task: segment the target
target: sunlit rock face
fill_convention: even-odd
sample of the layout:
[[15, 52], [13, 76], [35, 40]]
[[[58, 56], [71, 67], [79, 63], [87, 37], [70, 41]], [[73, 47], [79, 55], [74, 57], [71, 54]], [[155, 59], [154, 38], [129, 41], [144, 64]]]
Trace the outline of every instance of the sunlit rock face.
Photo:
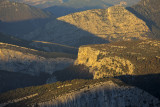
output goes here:
[[83, 46], [79, 48], [78, 57], [75, 63], [75, 65], [84, 65], [88, 67], [93, 74], [95, 79], [100, 78], [107, 77], [111, 77], [123, 75], [140, 75], [151, 74], [155, 74], [159, 73], [160, 69], [159, 65], [160, 63], [160, 41], [152, 40], [147, 40], [143, 41], [135, 41], [117, 42], [109, 44], [93, 45], [89, 45]]
[[66, 22], [74, 25], [99, 37], [104, 38], [110, 41], [128, 40], [133, 39], [145, 39], [147, 38], [147, 34], [145, 34], [150, 32], [150, 31], [145, 22], [140, 19], [123, 7], [121, 6], [112, 6], [114, 7], [110, 7], [107, 9], [98, 9], [85, 11], [72, 14], [58, 18], [58, 20], [64, 21]]
[[63, 58], [59, 57], [55, 58], [45, 58], [37, 55], [31, 54], [26, 52], [26, 53], [19, 51], [9, 49], [1, 48], [0, 51], [0, 69], [3, 70], [15, 72], [20, 72], [29, 74], [34, 75], [36, 75], [40, 73], [41, 72], [43, 72], [51, 74], [55, 71], [63, 69], [67, 67], [72, 64], [73, 64], [74, 60], [69, 58]]
[[53, 100], [40, 103], [38, 103], [38, 106], [41, 107], [131, 107], [129, 106], [137, 107], [141, 106], [148, 107], [150, 106], [157, 107], [160, 105], [160, 103], [158, 99], [154, 97], [142, 90], [135, 87], [127, 86], [120, 86], [115, 83], [111, 81], [109, 81], [107, 82], [98, 84], [87, 86], [84, 88], [80, 90], [66, 94], [58, 97]]

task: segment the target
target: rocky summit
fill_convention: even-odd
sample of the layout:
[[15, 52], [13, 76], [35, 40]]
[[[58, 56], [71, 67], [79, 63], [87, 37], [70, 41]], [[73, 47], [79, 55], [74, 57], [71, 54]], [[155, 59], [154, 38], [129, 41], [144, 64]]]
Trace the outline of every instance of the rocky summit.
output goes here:
[[110, 77], [124, 75], [137, 75], [154, 74], [158, 74], [160, 70], [160, 65], [159, 67], [160, 61], [160, 41], [152, 40], [147, 40], [143, 41], [135, 41], [117, 42], [109, 44], [93, 45], [84, 46], [80, 47], [78, 55], [78, 58], [75, 64], [78, 65], [84, 65], [90, 68], [90, 72], [92, 72], [94, 76], [94, 78]]

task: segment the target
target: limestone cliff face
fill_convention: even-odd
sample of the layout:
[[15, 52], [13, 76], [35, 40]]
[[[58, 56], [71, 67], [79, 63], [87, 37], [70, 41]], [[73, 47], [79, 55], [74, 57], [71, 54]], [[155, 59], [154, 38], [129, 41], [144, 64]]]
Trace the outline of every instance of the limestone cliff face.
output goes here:
[[41, 107], [82, 107], [120, 107], [133, 106], [137, 106], [137, 107], [141, 105], [142, 106], [148, 107], [151, 105], [155, 107], [158, 107], [159, 105], [159, 100], [142, 90], [135, 87], [127, 86], [120, 86], [115, 83], [111, 81], [110, 81], [102, 83], [91, 85], [82, 89], [78, 91], [74, 91], [65, 95], [60, 96], [52, 100], [40, 103], [38, 103], [38, 106]]
[[90, 73], [91, 71], [94, 75], [94, 78], [109, 77], [123, 75], [131, 75], [146, 74], [159, 73], [159, 69], [160, 59], [159, 60], [160, 52], [159, 53], [160, 45], [159, 47], [160, 42], [158, 41], [152, 41], [148, 40], [146, 41], [133, 41], [119, 42], [110, 44], [94, 45], [83, 46], [79, 48], [78, 58], [76, 62], [74, 63], [77, 65], [81, 64], [86, 66], [90, 68]]
[[24, 39], [33, 40], [43, 40], [58, 43], [74, 46], [78, 46], [88, 44], [94, 44], [103, 43], [106, 41], [104, 40], [111, 41], [129, 40], [134, 39], [146, 39], [148, 38], [148, 34], [152, 33], [151, 32], [144, 21], [140, 19], [123, 7], [121, 6], [114, 6], [107, 9], [97, 9], [80, 12], [75, 13], [60, 17], [53, 21], [49, 23], [43, 28], [35, 31], [29, 34], [24, 36]]
[[20, 72], [29, 74], [34, 75], [36, 75], [40, 73], [41, 72], [43, 72], [51, 74], [55, 71], [58, 70], [65, 69], [63, 68], [67, 67], [74, 62], [74, 60], [69, 58], [65, 58], [60, 57], [54, 58], [45, 58], [41, 56], [36, 55], [28, 53], [24, 53], [20, 51], [12, 50], [10, 49], [0, 48], [0, 69], [3, 70], [15, 72]]
[[[90, 67], [90, 71], [93, 72], [95, 80], [97, 78], [99, 78], [107, 76], [113, 76], [117, 74], [126, 75], [132, 74], [134, 70], [135, 67], [134, 66], [131, 62], [131, 61], [128, 60], [118, 56], [114, 56], [102, 57], [104, 56], [108, 53], [107, 51], [105, 52], [91, 48], [92, 47], [81, 47], [79, 50], [77, 62], [74, 64], [78, 65], [76, 64], [82, 64], [88, 66], [86, 67]], [[123, 68], [126, 67], [126, 69]], [[100, 58], [101, 57], [103, 58]], [[127, 71], [129, 72], [126, 72]]]

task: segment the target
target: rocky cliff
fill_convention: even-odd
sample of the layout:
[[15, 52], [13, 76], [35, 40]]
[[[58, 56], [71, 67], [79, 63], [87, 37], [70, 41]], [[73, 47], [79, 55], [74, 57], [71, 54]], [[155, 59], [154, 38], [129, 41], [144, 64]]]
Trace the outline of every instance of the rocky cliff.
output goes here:
[[[43, 92], [39, 91], [33, 91], [32, 94], [29, 94], [25, 96], [22, 93], [22, 96], [18, 98], [17, 96], [16, 98], [18, 92], [14, 91], [9, 92], [11, 93], [15, 92], [15, 94], [7, 96], [9, 99], [9, 96], [13, 100], [8, 100], [8, 102], [5, 102], [7, 98], [2, 97], [6, 95], [9, 93], [5, 93], [1, 95], [0, 96], [1, 102], [0, 102], [2, 107], [3, 106], [8, 105], [8, 107], [13, 106], [29, 105], [41, 107], [92, 107], [104, 107], [108, 106], [110, 107], [114, 107], [139, 106], [143, 106], [147, 107], [151, 106], [156, 107], [160, 106], [160, 101], [156, 98], [144, 91], [135, 87], [124, 85], [121, 81], [113, 79], [107, 80], [109, 79], [106, 79], [102, 80], [74, 80], [68, 83], [60, 85], [56, 84], [51, 84], [47, 86], [39, 87], [39, 90], [45, 89]], [[55, 96], [59, 91], [61, 95], [60, 95], [56, 97]], [[31, 88], [26, 88], [27, 91]], [[78, 85], [78, 88], [74, 87]], [[21, 94], [20, 92], [19, 97]], [[47, 87], [46, 89], [44, 88]], [[53, 93], [56, 92], [55, 94]]]
[[33, 32], [28, 35], [24, 36], [24, 39], [33, 40], [41, 40], [64, 44], [74, 46], [78, 46], [87, 44], [91, 44], [104, 43], [105, 40], [112, 41], [128, 40], [135, 39], [146, 39], [148, 38], [148, 34], [152, 33], [151, 32], [144, 21], [140, 19], [123, 7], [121, 6], [114, 6], [107, 9], [98, 9], [79, 12], [71, 14], [61, 17], [57, 18], [57, 20], [47, 24], [44, 28], [37, 30]]
[[[54, 71], [63, 69], [63, 68], [67, 67], [74, 62], [74, 59], [70, 58], [65, 56], [65, 54], [61, 56], [58, 56], [54, 53], [49, 53], [54, 57], [46, 57], [51, 55], [48, 54], [47, 53], [45, 58], [43, 55], [40, 55], [41, 52], [36, 50], [23, 47], [22, 47], [15, 45], [3, 43], [0, 43], [0, 69], [3, 70], [14, 72], [20, 72], [29, 74], [34, 75], [36, 75], [42, 72], [43, 72], [47, 73], [52, 74]], [[61, 53], [56, 53], [59, 54]]]
[[86, 66], [89, 67], [91, 73], [92, 72], [95, 78], [110, 77], [124, 75], [134, 75], [151, 74], [160, 73], [160, 66], [159, 68], [160, 62], [160, 41], [152, 40], [146, 40], [144, 41], [135, 41], [117, 42], [108, 44], [94, 45], [83, 46], [79, 48], [78, 58], [76, 62], [74, 63], [77, 65], [81, 65], [81, 64]]

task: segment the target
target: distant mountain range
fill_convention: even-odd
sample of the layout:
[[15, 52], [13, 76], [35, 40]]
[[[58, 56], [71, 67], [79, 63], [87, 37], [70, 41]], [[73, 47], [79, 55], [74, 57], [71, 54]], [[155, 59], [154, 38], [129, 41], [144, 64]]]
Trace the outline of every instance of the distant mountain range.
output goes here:
[[15, 36], [20, 36], [24, 34], [26, 34], [47, 23], [48, 21], [52, 19], [52, 15], [47, 12], [41, 10], [22, 3], [12, 2], [11, 2], [7, 0], [1, 0], [0, 3], [0, 32], [1, 32], [14, 35]]
[[107, 7], [112, 5], [119, 4], [123, 2], [123, 3], [126, 2], [126, 4], [124, 5], [130, 6], [137, 3], [137, 2], [141, 0], [133, 0], [135, 1], [131, 0], [9, 0], [11, 1], [15, 1], [24, 3], [29, 4], [33, 6], [44, 8], [50, 7], [53, 6], [62, 6], [78, 8], [93, 7], [100, 7], [98, 8], [102, 7], [100, 8], [107, 6]]
[[107, 7], [115, 5], [120, 4], [121, 1], [121, 4], [126, 4], [126, 6], [130, 6], [137, 3], [137, 2], [141, 0], [9, 0], [11, 1], [15, 1], [24, 3], [34, 6], [38, 7], [43, 8], [46, 10], [50, 11], [52, 13], [56, 16], [62, 16], [72, 13], [86, 10], [93, 9], [107, 8]]

